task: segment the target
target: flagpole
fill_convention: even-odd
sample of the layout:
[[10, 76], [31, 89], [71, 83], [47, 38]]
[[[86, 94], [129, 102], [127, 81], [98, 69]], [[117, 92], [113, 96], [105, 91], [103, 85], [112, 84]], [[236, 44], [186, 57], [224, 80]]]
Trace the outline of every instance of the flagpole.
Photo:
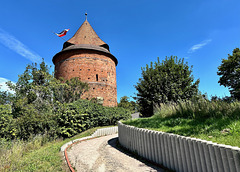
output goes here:
[[[59, 37], [58, 35], [56, 34], [58, 33], [56, 33], [52, 31], [52, 33], [56, 35]], [[62, 37], [59, 38], [63, 39], [66, 43], [67, 41]]]

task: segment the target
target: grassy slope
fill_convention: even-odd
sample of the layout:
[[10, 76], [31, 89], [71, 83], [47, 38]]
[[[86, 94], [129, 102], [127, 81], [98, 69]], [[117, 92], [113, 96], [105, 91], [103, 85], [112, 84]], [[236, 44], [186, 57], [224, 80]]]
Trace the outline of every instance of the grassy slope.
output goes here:
[[[125, 121], [124, 124], [135, 126], [140, 128], [144, 128], [171, 133], [198, 138], [211, 141], [218, 143], [236, 146], [240, 147], [240, 120], [236, 120], [228, 118], [208, 118], [192, 119], [180, 117], [162, 117], [154, 116], [150, 118], [145, 118]], [[221, 131], [225, 129], [229, 129], [230, 130], [223, 133]]]
[[104, 127], [100, 127], [96, 128], [90, 129], [74, 137], [67, 139], [63, 141], [58, 140], [53, 142], [49, 142], [43, 146], [37, 146], [37, 143], [33, 144], [31, 149], [30, 143], [28, 146], [19, 144], [14, 145], [10, 151], [6, 152], [0, 151], [0, 159], [1, 163], [0, 167], [0, 171], [55, 171], [66, 171], [67, 168], [63, 161], [62, 152], [60, 152], [60, 149], [62, 145], [72, 140], [88, 136], [90, 136], [96, 129], [101, 128], [106, 128]]

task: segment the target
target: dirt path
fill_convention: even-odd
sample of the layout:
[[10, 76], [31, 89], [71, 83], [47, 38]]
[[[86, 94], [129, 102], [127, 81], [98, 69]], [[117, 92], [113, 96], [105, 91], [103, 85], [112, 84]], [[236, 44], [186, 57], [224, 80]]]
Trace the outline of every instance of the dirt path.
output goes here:
[[117, 172], [153, 172], [157, 171], [164, 172], [164, 170], [152, 165], [148, 163], [143, 162], [131, 157], [131, 156], [123, 150], [119, 149], [116, 145], [117, 139], [117, 134], [115, 134], [94, 139], [81, 142], [71, 147], [68, 151], [68, 156], [72, 166], [79, 172], [108, 172], [112, 171]]

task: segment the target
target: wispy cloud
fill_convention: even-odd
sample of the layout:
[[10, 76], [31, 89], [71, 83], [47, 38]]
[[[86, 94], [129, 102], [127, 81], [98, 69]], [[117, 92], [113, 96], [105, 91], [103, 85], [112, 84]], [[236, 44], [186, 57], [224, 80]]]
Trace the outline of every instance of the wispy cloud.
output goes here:
[[212, 39], [209, 39], [205, 40], [198, 44], [192, 46], [188, 51], [188, 53], [192, 53], [199, 49], [200, 49], [208, 44], [212, 41]]
[[32, 62], [36, 62], [38, 63], [42, 61], [42, 58], [38, 54], [31, 50], [25, 45], [12, 35], [0, 28], [0, 43], [7, 47], [8, 48], [22, 56], [27, 59], [31, 60]]
[[[15, 93], [13, 91], [9, 89], [7, 85], [5, 83], [9, 81], [11, 81], [5, 78], [0, 77], [0, 91], [8, 91], [12, 93]], [[14, 81], [13, 83], [15, 84]]]

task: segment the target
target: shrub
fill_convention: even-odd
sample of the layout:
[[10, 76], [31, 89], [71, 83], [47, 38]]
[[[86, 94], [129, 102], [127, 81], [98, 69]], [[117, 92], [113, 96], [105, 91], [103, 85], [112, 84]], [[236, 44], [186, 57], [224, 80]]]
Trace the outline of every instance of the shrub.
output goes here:
[[33, 107], [29, 106], [28, 106], [24, 112], [24, 115], [20, 116], [21, 117], [16, 118], [16, 122], [15, 124], [17, 128], [17, 137], [22, 139], [26, 140], [30, 137], [33, 137], [37, 135], [47, 135], [50, 137], [58, 137], [56, 136], [57, 126], [56, 115], [50, 112], [40, 112], [34, 109]]
[[101, 105], [96, 104], [86, 100], [83, 100], [79, 99], [79, 100], [73, 103], [67, 104], [61, 104], [58, 109], [57, 112], [58, 134], [60, 136], [66, 138], [66, 137], [70, 137], [88, 129], [91, 128], [99, 126], [115, 125], [119, 120], [124, 119], [129, 119], [131, 116], [129, 111], [123, 108], [113, 107], [105, 107]]
[[13, 119], [11, 107], [10, 105], [0, 105], [0, 137], [3, 138], [8, 138], [12, 139], [16, 137], [16, 129], [17, 131], [15, 124], [15, 120]]

